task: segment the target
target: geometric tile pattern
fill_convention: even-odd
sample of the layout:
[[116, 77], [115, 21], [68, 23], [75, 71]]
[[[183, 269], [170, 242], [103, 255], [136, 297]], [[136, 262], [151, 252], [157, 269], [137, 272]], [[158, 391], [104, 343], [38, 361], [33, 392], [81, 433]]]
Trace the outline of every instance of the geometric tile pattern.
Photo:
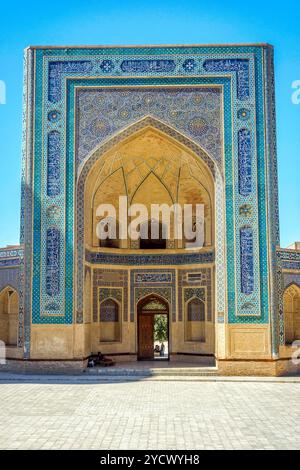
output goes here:
[[[197, 269], [184, 270], [182, 269], [178, 270], [178, 320], [182, 322], [184, 317], [183, 313], [185, 310], [185, 305], [188, 300], [195, 297], [205, 302], [207, 313], [207, 321], [212, 321], [212, 272], [211, 268], [201, 268]], [[196, 274], [195, 281], [192, 280]]]
[[295, 284], [299, 286], [300, 288], [300, 273], [288, 273], [284, 272], [283, 275], [283, 281], [284, 289], [293, 284]]
[[58, 102], [61, 98], [62, 74], [82, 73], [86, 73], [92, 69], [92, 65], [90, 61], [59, 61], [55, 62], [49, 62], [49, 76], [48, 98], [51, 103]]
[[109, 298], [109, 299], [102, 301], [100, 305], [100, 322], [119, 322], [119, 308], [117, 303], [113, 300]]
[[[123, 321], [128, 322], [128, 274], [126, 270], [115, 270], [95, 269], [93, 272], [93, 322], [99, 322], [98, 303], [108, 299], [116, 300], [121, 306], [123, 313]], [[77, 323], [82, 323], [82, 316], [81, 312], [77, 312]]]
[[199, 298], [195, 297], [188, 301], [187, 308], [187, 321], [205, 321], [205, 295], [203, 299], [204, 300], [199, 300]]
[[95, 264], [131, 265], [148, 265], [153, 264], [158, 265], [179, 265], [184, 264], [207, 263], [212, 263], [214, 260], [214, 251], [209, 251], [195, 254], [187, 253], [183, 253], [149, 254], [144, 253], [142, 254], [102, 253], [94, 252], [86, 250], [85, 259], [88, 263]]
[[46, 277], [46, 292], [48, 296], [53, 297], [59, 293], [60, 269], [60, 234], [58, 229], [54, 228], [47, 229], [47, 255], [46, 268], [47, 272]]
[[12, 266], [10, 267], [0, 268], [0, 293], [6, 286], [10, 286], [13, 287], [18, 293], [19, 291], [19, 266]]
[[279, 341], [280, 346], [285, 344], [284, 325], [283, 296], [285, 291], [290, 285], [294, 284], [300, 286], [300, 252], [292, 250], [284, 249], [278, 249], [276, 255], [277, 253], [277, 293], [278, 313], [276, 325], [276, 337]]
[[205, 289], [203, 288], [192, 287], [194, 288], [189, 287], [184, 289], [184, 301], [186, 302], [195, 297], [205, 302]]
[[51, 131], [48, 135], [48, 149], [47, 172], [47, 196], [57, 196], [59, 193], [61, 188], [60, 177], [60, 136], [59, 132], [55, 131]]
[[238, 133], [238, 141], [239, 163], [239, 193], [244, 196], [248, 196], [252, 192], [251, 175], [252, 171], [251, 152], [251, 140], [250, 131], [246, 129], [241, 129]]
[[33, 153], [34, 93], [34, 51], [29, 49], [24, 51], [24, 72], [23, 95], [23, 112], [22, 116], [23, 126], [22, 151], [21, 188], [20, 236], [20, 242], [24, 247], [23, 257], [21, 255], [20, 276], [20, 291], [19, 314], [19, 332], [18, 345], [23, 346], [24, 358], [27, 359], [30, 357], [30, 343], [32, 300], [32, 280], [31, 275], [34, 258], [32, 253], [33, 235], [32, 231], [33, 215], [33, 166], [34, 162]]
[[88, 154], [108, 136], [148, 115], [165, 122], [199, 142], [203, 149], [212, 155], [221, 167], [222, 157], [221, 125], [220, 120], [221, 92], [220, 88], [188, 88], [178, 89], [174, 87], [163, 89], [128, 89], [126, 92], [119, 88], [113, 89], [94, 89], [84, 88], [79, 90], [77, 94], [76, 116], [78, 116], [76, 123], [77, 164], [82, 162]]
[[[13, 246], [0, 249], [0, 292], [4, 289], [9, 286], [16, 290], [19, 296], [19, 303], [22, 299], [21, 278], [21, 261], [23, 257], [23, 249], [19, 246]], [[19, 313], [18, 340], [18, 346], [22, 346], [23, 342], [23, 317]]]
[[[108, 150], [123, 139], [128, 137], [146, 126], [151, 126], [170, 136], [189, 148], [207, 164], [216, 180], [216, 205], [218, 214], [216, 232], [217, 232], [216, 239], [218, 259], [216, 263], [216, 267], [218, 274], [218, 302], [224, 305], [225, 292], [224, 281], [224, 229], [223, 222], [224, 218], [223, 181], [220, 173], [212, 161], [203, 151], [200, 147], [170, 127], [153, 118], [147, 117], [128, 128], [101, 146], [99, 150], [93, 154], [83, 166], [77, 184], [77, 225], [78, 229], [77, 246], [77, 267], [78, 271], [77, 280], [77, 305], [80, 311], [82, 307], [83, 277], [83, 256], [84, 252], [83, 243], [84, 213], [83, 215], [84, 201], [84, 184], [86, 176], [95, 161], [103, 155]], [[213, 262], [214, 256], [213, 252], [200, 252], [198, 253], [165, 254], [155, 255], [156, 254], [133, 255], [118, 253], [92, 253], [86, 252], [85, 257], [86, 261], [91, 263], [108, 264], [147, 265], [147, 264], [162, 265], [166, 264], [171, 265], [189, 264]]]
[[[166, 269], [162, 270], [158, 269], [144, 269], [142, 270], [131, 270], [130, 285], [130, 296], [131, 300], [130, 305], [130, 321], [134, 323], [137, 302], [144, 297], [151, 294], [156, 294], [169, 302], [170, 308], [170, 313], [172, 313], [172, 321], [176, 322], [176, 287], [175, 270], [171, 269], [171, 270]], [[145, 280], [141, 283], [141, 279]]]
[[254, 287], [253, 264], [253, 244], [252, 229], [249, 227], [244, 227], [240, 229], [240, 238], [241, 260], [241, 280], [242, 292], [246, 294], [252, 294]]
[[210, 59], [205, 61], [203, 65], [204, 69], [208, 71], [219, 72], [236, 72], [237, 90], [237, 96], [239, 100], [243, 101], [248, 99], [250, 94], [249, 79], [249, 61], [242, 59], [231, 59], [228, 58], [224, 59]]
[[[273, 82], [267, 81], [273, 67], [272, 50], [269, 46], [229, 46], [96, 48], [43, 48], [29, 49], [26, 54], [23, 167], [22, 176], [21, 239], [25, 241], [24, 259], [22, 263], [24, 298], [20, 313], [24, 318], [24, 336], [27, 352], [30, 338], [30, 315], [32, 303], [33, 321], [37, 323], [72, 323], [75, 300], [74, 283], [74, 195], [76, 188], [76, 158], [81, 159], [87, 149], [89, 138], [102, 139], [103, 145], [117, 131], [123, 131], [131, 121], [153, 114], [196, 146], [203, 146], [216, 168], [220, 165], [220, 136], [214, 127], [218, 127], [218, 119], [205, 94], [217, 99], [219, 92], [210, 92], [214, 88], [221, 90], [223, 100], [222, 115], [223, 124], [221, 166], [224, 171], [222, 176], [225, 194], [223, 227], [226, 227], [226, 250], [223, 250], [226, 287], [221, 285], [221, 270], [217, 271], [217, 285], [221, 299], [226, 298], [229, 322], [268, 323], [270, 310], [271, 294], [276, 291], [276, 240], [278, 229], [276, 162], [275, 150], [270, 134], [274, 137]], [[62, 234], [57, 252], [60, 277], [55, 289], [55, 304], [59, 306], [60, 315], [44, 312], [47, 301], [47, 233], [51, 228]], [[253, 253], [253, 289], [250, 295], [242, 291], [240, 230], [246, 223], [252, 231]], [[85, 110], [82, 121], [78, 123], [78, 106], [81, 100], [91, 100], [92, 107], [105, 93], [111, 97], [105, 102], [113, 108], [98, 116]], [[180, 102], [191, 99], [190, 113], [182, 119]], [[55, 222], [44, 216], [51, 205], [59, 208]], [[251, 204], [252, 210], [245, 223], [245, 215], [238, 210], [242, 204]], [[60, 148], [58, 153], [57, 140], [48, 147], [49, 137], [52, 132], [59, 133]], [[255, 307], [246, 315], [240, 314], [246, 301]], [[135, 96], [131, 103], [136, 106], [142, 100], [142, 111], [128, 106], [131, 96]], [[247, 137], [240, 146], [238, 136], [242, 134]], [[216, 260], [221, 262], [220, 248], [217, 247]], [[83, 91], [77, 102], [76, 89]], [[198, 98], [193, 88], [202, 89]], [[174, 87], [174, 95], [169, 91], [168, 87]], [[54, 265], [51, 251], [51, 271]], [[112, 121], [119, 128], [114, 131]], [[162, 109], [164, 99], [167, 107]], [[54, 115], [60, 119], [48, 118]]]

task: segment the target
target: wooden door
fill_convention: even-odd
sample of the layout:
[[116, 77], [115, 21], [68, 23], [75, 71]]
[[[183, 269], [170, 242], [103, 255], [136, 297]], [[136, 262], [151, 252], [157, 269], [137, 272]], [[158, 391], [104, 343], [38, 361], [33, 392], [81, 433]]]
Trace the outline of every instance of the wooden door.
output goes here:
[[154, 315], [141, 312], [139, 315], [138, 336], [138, 353], [139, 359], [150, 359], [148, 360], [154, 359], [154, 338], [153, 334], [154, 324]]

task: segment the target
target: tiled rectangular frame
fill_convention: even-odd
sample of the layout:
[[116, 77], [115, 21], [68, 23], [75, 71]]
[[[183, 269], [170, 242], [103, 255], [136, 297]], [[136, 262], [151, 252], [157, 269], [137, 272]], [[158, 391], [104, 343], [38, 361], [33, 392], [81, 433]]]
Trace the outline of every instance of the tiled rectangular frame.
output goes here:
[[[41, 316], [41, 302], [44, 296], [42, 277], [43, 267], [45, 225], [42, 221], [40, 212], [46, 209], [40, 204], [39, 197], [45, 184], [41, 177], [41, 163], [46, 160], [43, 145], [48, 129], [53, 128], [45, 119], [45, 114], [49, 109], [47, 83], [48, 61], [90, 60], [94, 64], [89, 77], [80, 79], [82, 85], [90, 81], [96, 69], [98, 82], [116, 84], [113, 74], [124, 80], [124, 84], [138, 85], [155, 83], [163, 86], [170, 83], [173, 76], [173, 84], [201, 84], [205, 79], [217, 84], [223, 82], [222, 73], [205, 73], [202, 67], [205, 58], [248, 58], [250, 66], [250, 94], [249, 107], [244, 101], [239, 103], [236, 97], [236, 72], [226, 72], [226, 76], [230, 81], [230, 93], [224, 94], [224, 104], [230, 108], [232, 102], [234, 107], [224, 118], [225, 146], [226, 206], [228, 217], [226, 221], [227, 233], [228, 322], [268, 323], [269, 304], [276, 289], [274, 264], [275, 243], [278, 231], [278, 213], [274, 214], [277, 200], [275, 149], [270, 147], [272, 139], [265, 141], [265, 134], [274, 134], [273, 82], [269, 83], [268, 79], [273, 67], [272, 50], [269, 46], [197, 46], [193, 47], [114, 48], [28, 49], [26, 53], [25, 75], [24, 138], [22, 190], [21, 239], [25, 241], [24, 268], [24, 312], [25, 348], [28, 352], [31, 306], [33, 323], [72, 323], [74, 310], [73, 275], [74, 252], [72, 247], [73, 241], [73, 165], [74, 157], [72, 125], [74, 120], [74, 109], [70, 92], [66, 101], [64, 97], [67, 83], [78, 80], [74, 73], [62, 75], [62, 101], [55, 106], [67, 120], [65, 126], [68, 152], [67, 153], [66, 206], [63, 197], [59, 202], [65, 210], [60, 216], [58, 224], [66, 235], [62, 255], [61, 275], [63, 283], [62, 296], [59, 300], [63, 309], [64, 316]], [[237, 288], [239, 282], [237, 230], [243, 222], [239, 213], [239, 205], [243, 202], [237, 192], [237, 178], [232, 179], [231, 137], [233, 128], [237, 129], [249, 125], [237, 121], [237, 112], [241, 106], [248, 108], [252, 115], [249, 124], [253, 130], [257, 153], [258, 179], [258, 201], [254, 204], [253, 227], [257, 237], [255, 251], [260, 272], [255, 272], [255, 285], [254, 300], [259, 308], [259, 316], [251, 315], [242, 317], [236, 313], [238, 308], [246, 300]], [[114, 59], [133, 57], [171, 57], [176, 63], [176, 68], [169, 73], [169, 77], [162, 77], [160, 73], [153, 72], [144, 74], [141, 78], [120, 77], [120, 69], [114, 69], [109, 79], [105, 72], [100, 70], [99, 63], [108, 56]], [[184, 61], [192, 56], [198, 64], [192, 75], [182, 68]], [[34, 188], [35, 197], [34, 212], [33, 218], [30, 192]], [[31, 155], [34, 146], [35, 169], [33, 174]], [[267, 197], [272, 202], [268, 215], [266, 201]], [[268, 231], [275, 235], [268, 240], [266, 235]], [[233, 131], [235, 150], [237, 133]], [[34, 230], [32, 235], [31, 220], [34, 219]], [[270, 278], [271, 293], [267, 287]], [[236, 259], [235, 264], [231, 263], [230, 259]], [[252, 126], [256, 116], [256, 127]], [[39, 103], [45, 103], [43, 109]], [[65, 157], [64, 151], [62, 155], [63, 161]]]
[[128, 321], [128, 272], [125, 270], [109, 270], [98, 268], [96, 268], [92, 270], [93, 272], [92, 278], [93, 280], [93, 297], [92, 317], [93, 319], [98, 318], [98, 300], [99, 296], [98, 292], [100, 287], [113, 290], [116, 289], [122, 290], [122, 299], [123, 319], [124, 323]]
[[[214, 293], [213, 288], [213, 275], [212, 268], [206, 268], [200, 267], [197, 269], [179, 269], [178, 272], [178, 320], [183, 322], [184, 318], [184, 298], [183, 293], [185, 288], [205, 288], [206, 292], [206, 301], [207, 321], [211, 322], [214, 318], [213, 311], [214, 307], [213, 298]], [[199, 273], [201, 276], [201, 280], [193, 281], [188, 280], [188, 273]]]
[[[168, 301], [170, 305], [170, 310], [173, 322], [176, 322], [176, 307], [177, 303], [176, 294], [176, 273], [175, 269], [138, 269], [136, 270], [131, 270], [130, 275], [130, 321], [134, 323], [136, 316], [136, 308], [138, 301], [141, 298], [152, 293], [160, 295]], [[145, 274], [149, 275], [149, 280], [146, 282], [139, 282], [136, 278], [136, 274]], [[170, 277], [168, 282], [157, 282], [161, 274], [168, 274]]]

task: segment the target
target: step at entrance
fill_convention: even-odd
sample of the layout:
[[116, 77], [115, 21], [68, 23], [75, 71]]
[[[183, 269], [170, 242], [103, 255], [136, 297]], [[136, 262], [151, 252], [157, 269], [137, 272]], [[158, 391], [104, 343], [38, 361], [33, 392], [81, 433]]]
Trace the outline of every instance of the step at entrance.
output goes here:
[[218, 369], [215, 367], [167, 367], [161, 368], [157, 367], [153, 368], [149, 367], [141, 367], [135, 368], [134, 366], [130, 367], [119, 367], [101, 367], [87, 368], [85, 372], [92, 375], [107, 376], [125, 376], [148, 377], [163, 377], [170, 376], [174, 377], [179, 376], [185, 377], [184, 376], [218, 376]]

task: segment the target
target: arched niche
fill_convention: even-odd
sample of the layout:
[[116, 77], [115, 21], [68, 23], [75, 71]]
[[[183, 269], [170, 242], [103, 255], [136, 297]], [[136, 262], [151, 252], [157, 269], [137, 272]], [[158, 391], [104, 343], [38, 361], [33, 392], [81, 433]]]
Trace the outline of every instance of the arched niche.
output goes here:
[[[222, 173], [211, 157], [197, 144], [173, 128], [152, 117], [147, 116], [112, 137], [91, 152], [82, 163], [78, 170], [78, 176], [76, 190], [76, 224], [77, 268], [77, 311], [82, 313], [83, 305], [83, 290], [84, 280], [83, 271], [85, 250], [93, 249], [91, 233], [93, 229], [92, 218], [92, 208], [93, 194], [110, 175], [113, 171], [120, 175], [122, 167], [124, 192], [128, 198], [129, 203], [137, 189], [150, 172], [155, 173], [167, 187], [172, 198], [175, 202], [183, 193], [182, 187], [178, 182], [178, 175], [188, 175], [187, 168], [192, 176], [199, 184], [201, 197], [210, 201], [211, 208], [206, 212], [211, 215], [211, 227], [206, 226], [206, 233], [211, 233], [211, 239], [206, 235], [207, 244], [211, 249], [215, 249], [216, 269], [216, 311], [224, 312], [226, 308], [226, 279], [224, 275], [224, 266], [226, 266], [226, 252], [224, 242], [225, 219], [224, 206], [224, 199], [225, 191]], [[166, 148], [175, 150], [168, 153], [172, 158], [166, 162], [164, 158], [157, 162], [157, 154]], [[150, 170], [145, 163], [145, 155], [149, 155], [148, 162]], [[124, 161], [128, 170], [124, 171]]]
[[17, 346], [18, 330], [18, 321], [19, 301], [19, 297], [18, 293], [15, 289], [10, 286], [6, 286], [0, 293], [0, 341], [4, 342], [6, 346]]
[[197, 297], [193, 297], [186, 303], [185, 322], [185, 335], [186, 341], [197, 342], [205, 342], [206, 335], [205, 332], [205, 323], [206, 319], [205, 308], [205, 302]]
[[[199, 204], [204, 205], [205, 225], [205, 233], [204, 242], [205, 246], [214, 247], [215, 220], [214, 219], [215, 185], [212, 173], [205, 162], [200, 159], [186, 147], [169, 136], [151, 126], [147, 126], [114, 146], [94, 162], [86, 176], [84, 184], [84, 243], [86, 247], [97, 247], [102, 246], [98, 239], [96, 228], [103, 215], [98, 215], [99, 208], [109, 204], [114, 207], [114, 213], [109, 215], [116, 220], [117, 225], [123, 223], [127, 227], [131, 219], [127, 218], [127, 223], [119, 214], [119, 199], [121, 195], [127, 197], [128, 205], [143, 204], [146, 208], [148, 216], [145, 220], [152, 219], [151, 204], [171, 206], [178, 203], [184, 212], [184, 204], [194, 205]], [[174, 236], [173, 211], [171, 210], [171, 223], [169, 237], [172, 242], [168, 245], [173, 248], [185, 248], [184, 241], [173, 242]], [[114, 245], [110, 248], [132, 248], [132, 244], [123, 240]]]
[[100, 343], [121, 342], [121, 320], [120, 305], [115, 299], [109, 298], [104, 300], [100, 303], [99, 310], [99, 314], [100, 330], [99, 337]]
[[296, 340], [300, 340], [300, 287], [295, 284], [290, 284], [286, 289], [283, 296], [284, 316], [284, 324], [285, 340], [285, 344], [288, 345], [292, 344]]

